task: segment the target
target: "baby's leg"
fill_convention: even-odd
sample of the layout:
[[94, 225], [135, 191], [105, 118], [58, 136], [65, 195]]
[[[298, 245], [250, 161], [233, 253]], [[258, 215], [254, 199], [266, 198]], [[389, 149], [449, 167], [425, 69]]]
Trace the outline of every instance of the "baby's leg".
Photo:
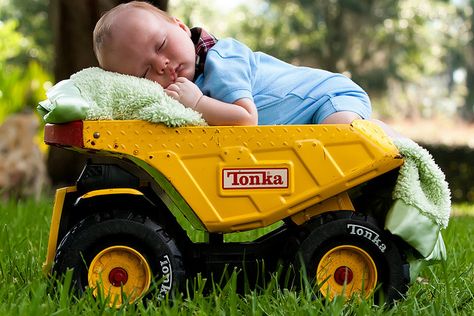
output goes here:
[[[362, 119], [359, 115], [353, 112], [347, 111], [340, 111], [342, 112], [337, 112], [330, 115], [322, 121], [322, 124], [349, 124], [353, 121], [357, 119]], [[396, 131], [385, 123], [379, 120], [373, 119], [368, 119], [381, 127], [389, 137], [393, 138], [392, 139], [405, 137]]]
[[361, 119], [360, 115], [356, 113], [348, 111], [339, 111], [341, 112], [336, 112], [331, 114], [324, 119], [321, 123], [324, 124], [349, 124], [353, 121], [357, 119]]
[[404, 138], [407, 137], [401, 134], [385, 123], [379, 120], [375, 119], [371, 119], [369, 120], [380, 126], [390, 138], [395, 139], [400, 138]]

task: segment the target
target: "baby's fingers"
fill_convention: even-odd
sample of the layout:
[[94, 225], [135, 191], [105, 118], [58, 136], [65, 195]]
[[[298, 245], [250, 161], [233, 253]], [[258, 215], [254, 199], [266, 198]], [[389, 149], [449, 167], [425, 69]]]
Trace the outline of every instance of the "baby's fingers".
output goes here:
[[165, 91], [167, 90], [172, 91], [179, 92], [180, 89], [177, 83], [173, 83], [169, 85], [165, 90]]
[[186, 81], [190, 81], [186, 78], [184, 77], [178, 77], [176, 80], [176, 82], [181, 83], [185, 83]]
[[171, 90], [168, 88], [163, 90], [165, 91], [165, 93], [169, 96], [176, 100], [179, 100], [179, 94], [175, 91]]

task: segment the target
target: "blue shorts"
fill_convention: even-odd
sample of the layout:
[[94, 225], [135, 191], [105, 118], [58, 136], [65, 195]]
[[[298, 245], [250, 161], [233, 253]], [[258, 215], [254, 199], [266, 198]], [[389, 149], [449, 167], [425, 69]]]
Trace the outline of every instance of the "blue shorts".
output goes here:
[[327, 96], [317, 101], [318, 104], [312, 105], [317, 108], [313, 116], [312, 121], [313, 124], [318, 124], [325, 120], [328, 116], [337, 112], [345, 111], [352, 112], [357, 114], [364, 119], [368, 119], [371, 115], [371, 107], [369, 99], [353, 96], [341, 95], [339, 96], [331, 97]]

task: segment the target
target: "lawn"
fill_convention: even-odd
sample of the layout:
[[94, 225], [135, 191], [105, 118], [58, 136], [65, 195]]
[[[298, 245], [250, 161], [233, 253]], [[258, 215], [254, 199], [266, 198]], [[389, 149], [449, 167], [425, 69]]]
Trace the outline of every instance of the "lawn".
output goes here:
[[426, 267], [409, 290], [406, 300], [396, 303], [391, 309], [374, 306], [368, 301], [344, 304], [340, 299], [332, 302], [316, 299], [313, 291], [309, 286], [297, 291], [290, 291], [279, 287], [276, 282], [270, 282], [266, 288], [252, 291], [242, 294], [235, 294], [235, 284], [231, 281], [221, 286], [216, 286], [210, 295], [203, 294], [201, 287], [203, 280], [194, 280], [194, 289], [190, 295], [170, 302], [151, 301], [148, 305], [141, 302], [118, 310], [110, 309], [105, 302], [94, 299], [89, 292], [77, 299], [70, 294], [67, 280], [60, 282], [46, 278], [40, 271], [46, 251], [52, 200], [46, 199], [41, 201], [0, 202], [0, 315], [109, 315], [113, 314], [126, 315], [142, 314], [153, 315], [288, 315], [368, 315], [472, 315], [474, 311], [474, 246], [471, 239], [474, 234], [474, 205], [455, 205], [454, 210], [456, 215], [451, 220], [449, 227], [443, 234], [448, 251], [448, 260], [442, 263]]

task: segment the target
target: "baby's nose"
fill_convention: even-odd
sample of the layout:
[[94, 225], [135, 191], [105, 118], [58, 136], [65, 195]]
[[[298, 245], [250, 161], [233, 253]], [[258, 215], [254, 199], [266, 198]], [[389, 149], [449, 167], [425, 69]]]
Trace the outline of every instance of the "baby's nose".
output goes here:
[[156, 71], [160, 74], [162, 74], [164, 73], [166, 68], [167, 68], [169, 64], [169, 60], [166, 58], [158, 58], [156, 60], [155, 67]]

